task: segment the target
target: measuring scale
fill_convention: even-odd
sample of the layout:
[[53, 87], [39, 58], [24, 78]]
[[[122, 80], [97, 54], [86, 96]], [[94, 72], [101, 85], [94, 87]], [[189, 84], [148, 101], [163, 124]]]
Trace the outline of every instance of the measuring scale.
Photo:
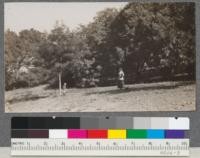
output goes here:
[[[145, 119], [150, 119], [151, 126], [147, 129], [138, 123], [139, 129], [136, 126], [136, 120], [142, 120], [142, 118], [121, 117], [120, 119], [129, 120], [133, 120], [131, 124], [127, 125], [121, 125], [122, 128], [119, 128], [120, 124], [112, 121], [117, 118], [107, 119], [107, 123], [111, 120], [112, 124], [112, 128], [105, 127], [105, 125], [99, 125], [94, 129], [91, 127], [84, 128], [80, 121], [82, 118], [78, 119], [79, 125], [76, 125], [77, 118], [73, 125], [68, 123], [73, 120], [70, 118], [57, 118], [55, 119], [42, 117], [44, 118], [14, 118], [12, 124], [15, 123], [12, 127], [11, 136], [11, 155], [16, 156], [189, 156], [189, 140], [188, 136], [189, 124], [189, 118], [144, 118], [143, 123]], [[158, 120], [168, 120], [168, 125], [166, 125], [164, 129], [153, 121]], [[56, 123], [56, 120], [61, 121], [68, 122], [61, 126]], [[98, 120], [98, 123], [105, 119], [106, 118], [92, 118]], [[43, 125], [37, 124], [37, 119], [41, 121]], [[176, 127], [169, 123], [178, 123]], [[171, 129], [172, 125], [175, 129]]]

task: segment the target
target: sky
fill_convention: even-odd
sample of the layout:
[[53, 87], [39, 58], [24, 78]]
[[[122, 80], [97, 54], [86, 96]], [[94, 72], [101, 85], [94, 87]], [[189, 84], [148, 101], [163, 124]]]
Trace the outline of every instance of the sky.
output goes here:
[[4, 9], [4, 20], [5, 30], [9, 29], [13, 31], [18, 32], [24, 29], [29, 29], [33, 28], [43, 32], [44, 31], [50, 32], [50, 31], [55, 25], [56, 21], [61, 22], [66, 25], [72, 30], [79, 26], [79, 24], [83, 24], [83, 25], [87, 24], [92, 21], [96, 14], [98, 12], [107, 8], [115, 8], [120, 9], [124, 7], [128, 2], [59, 2], [55, 3], [49, 2], [24, 2], [12, 3], [8, 2], [10, 3], [5, 3]]

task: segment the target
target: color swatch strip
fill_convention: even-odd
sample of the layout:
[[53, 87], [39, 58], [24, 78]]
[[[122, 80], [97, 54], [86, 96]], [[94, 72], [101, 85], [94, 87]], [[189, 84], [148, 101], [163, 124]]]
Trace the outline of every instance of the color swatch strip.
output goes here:
[[12, 130], [11, 135], [12, 138], [56, 138], [77, 139], [176, 139], [185, 138], [187, 137], [186, 132], [188, 131], [182, 130], [165, 130], [149, 129], [145, 130], [141, 129], [74, 129], [62, 130], [58, 129], [58, 130], [54, 129], [44, 130], [36, 130], [32, 129], [34, 130]]
[[189, 118], [183, 117], [176, 118], [174, 117], [58, 117], [54, 118], [50, 117], [13, 117], [11, 123], [12, 130], [13, 129], [161, 129], [166, 130], [164, 129], [173, 130], [189, 130], [190, 127], [189, 122]]

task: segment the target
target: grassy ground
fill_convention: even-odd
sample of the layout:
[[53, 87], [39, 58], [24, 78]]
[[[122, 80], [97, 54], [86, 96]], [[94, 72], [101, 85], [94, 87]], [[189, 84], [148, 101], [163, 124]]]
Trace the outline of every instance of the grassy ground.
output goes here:
[[80, 89], [75, 88], [66, 90], [66, 94], [62, 96], [59, 96], [58, 90], [46, 89], [44, 85], [32, 88], [20, 89], [10, 91], [6, 91], [5, 96], [5, 111], [8, 112], [101, 112], [105, 111], [109, 112], [132, 111], [188, 111], [195, 110], [195, 91], [196, 86], [195, 83], [187, 82], [161, 82], [159, 83], [138, 84], [130, 85], [126, 85], [124, 89], [120, 90], [116, 86], [108, 87], [100, 87]]

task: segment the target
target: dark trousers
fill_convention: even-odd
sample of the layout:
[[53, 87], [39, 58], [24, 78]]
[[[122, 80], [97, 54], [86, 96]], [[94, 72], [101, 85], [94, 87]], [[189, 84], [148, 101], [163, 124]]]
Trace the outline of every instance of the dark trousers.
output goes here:
[[120, 88], [120, 89], [124, 87], [124, 80], [118, 80], [118, 88]]

